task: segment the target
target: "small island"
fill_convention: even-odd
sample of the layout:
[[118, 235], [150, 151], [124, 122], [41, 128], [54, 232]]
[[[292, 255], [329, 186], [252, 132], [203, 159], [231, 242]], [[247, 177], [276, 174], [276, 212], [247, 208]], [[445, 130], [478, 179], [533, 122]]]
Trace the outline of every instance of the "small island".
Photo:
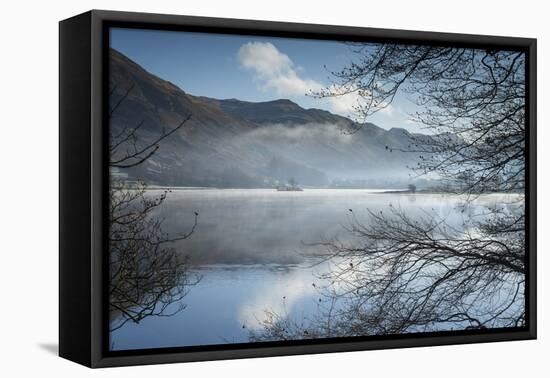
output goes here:
[[298, 191], [300, 192], [304, 190], [300, 187], [298, 185], [295, 179], [294, 178], [290, 178], [288, 181], [288, 184], [280, 185], [276, 187], [277, 191]]

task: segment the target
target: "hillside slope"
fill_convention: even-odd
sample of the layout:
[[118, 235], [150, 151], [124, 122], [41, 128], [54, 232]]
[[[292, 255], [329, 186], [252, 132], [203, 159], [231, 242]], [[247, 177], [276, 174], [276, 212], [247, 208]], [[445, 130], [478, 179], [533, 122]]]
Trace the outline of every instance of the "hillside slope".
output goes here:
[[[320, 109], [305, 109], [287, 99], [256, 103], [232, 99], [222, 100], [190, 95], [171, 83], [148, 72], [131, 60], [115, 50], [111, 50], [110, 69], [111, 107], [123, 99], [111, 117], [111, 135], [143, 123], [137, 134], [139, 143], [146, 143], [162, 133], [175, 127], [190, 114], [190, 119], [182, 128], [161, 143], [159, 150], [144, 163], [136, 167], [114, 172], [131, 180], [141, 179], [161, 185], [233, 187], [269, 187], [293, 177], [302, 185], [323, 186], [334, 180], [355, 180], [362, 179], [389, 180], [407, 177], [408, 171], [406, 166], [415, 160], [411, 154], [395, 151], [411, 144], [411, 135], [404, 129], [385, 130], [367, 122], [356, 133], [348, 133], [359, 126], [349, 119]], [[385, 146], [390, 146], [395, 150], [391, 153]]]

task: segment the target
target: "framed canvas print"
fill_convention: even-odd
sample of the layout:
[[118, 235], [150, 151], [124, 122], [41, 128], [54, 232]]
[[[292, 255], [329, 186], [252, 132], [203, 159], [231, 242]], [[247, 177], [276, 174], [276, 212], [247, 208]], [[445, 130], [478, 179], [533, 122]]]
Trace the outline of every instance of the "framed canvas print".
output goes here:
[[528, 339], [536, 338], [536, 183], [535, 179], [536, 41], [531, 39], [100, 11], [92, 11], [60, 22], [60, 356], [91, 367], [96, 367]]

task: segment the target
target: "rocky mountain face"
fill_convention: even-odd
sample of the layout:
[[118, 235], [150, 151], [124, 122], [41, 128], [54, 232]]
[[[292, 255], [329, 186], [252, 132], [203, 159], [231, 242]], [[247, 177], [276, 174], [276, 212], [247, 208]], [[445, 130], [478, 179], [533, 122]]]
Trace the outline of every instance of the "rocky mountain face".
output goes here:
[[300, 184], [306, 186], [325, 186], [334, 181], [351, 180], [402, 180], [408, 176], [407, 165], [416, 165], [414, 155], [398, 151], [411, 145], [411, 135], [404, 129], [385, 130], [370, 123], [359, 125], [348, 119], [320, 109], [305, 109], [286, 99], [257, 103], [230, 99], [222, 100], [190, 95], [173, 84], [147, 72], [137, 64], [115, 50], [111, 50], [110, 67], [111, 107], [116, 109], [111, 114], [111, 135], [114, 137], [141, 124], [136, 134], [136, 144], [144, 145], [166, 132], [170, 131], [190, 115], [190, 119], [176, 132], [161, 142], [156, 153], [143, 163], [135, 167], [113, 170], [113, 174], [131, 180], [142, 179], [152, 184], [188, 186], [237, 187], [270, 187], [293, 178]]

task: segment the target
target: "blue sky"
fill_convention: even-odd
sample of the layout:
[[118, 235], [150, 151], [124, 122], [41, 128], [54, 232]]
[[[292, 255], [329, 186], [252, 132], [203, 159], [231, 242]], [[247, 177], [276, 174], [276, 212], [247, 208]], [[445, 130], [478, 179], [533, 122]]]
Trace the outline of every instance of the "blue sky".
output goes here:
[[[127, 56], [150, 72], [175, 84], [189, 94], [222, 99], [233, 98], [249, 101], [267, 101], [282, 98], [288, 98], [305, 108], [319, 108], [350, 117], [354, 116], [352, 106], [360, 99], [351, 95], [330, 99], [317, 99], [305, 95], [311, 90], [318, 90], [331, 84], [330, 71], [341, 69], [353, 59], [354, 55], [348, 46], [340, 42], [247, 36], [113, 28], [111, 32], [111, 46]], [[387, 129], [394, 127], [402, 127], [418, 132], [418, 126], [410, 122], [408, 114], [416, 109], [404, 96], [398, 96], [390, 107], [367, 120]]]

